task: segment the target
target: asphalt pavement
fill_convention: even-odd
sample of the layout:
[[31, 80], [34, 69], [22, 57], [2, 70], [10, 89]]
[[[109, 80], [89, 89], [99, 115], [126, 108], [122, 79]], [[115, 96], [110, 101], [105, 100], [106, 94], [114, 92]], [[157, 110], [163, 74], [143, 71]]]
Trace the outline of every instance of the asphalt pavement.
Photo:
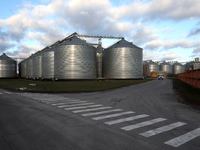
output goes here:
[[178, 102], [172, 87], [172, 82], [169, 78], [164, 80], [155, 80], [144, 83], [106, 91], [87, 93], [47, 94], [37, 93], [17, 92], [0, 89], [0, 133], [1, 137], [0, 142], [0, 149], [5, 150], [56, 150], [120, 150], [142, 150], [153, 149], [151, 150], [161, 149], [200, 150], [200, 111], [194, 109], [188, 106]]

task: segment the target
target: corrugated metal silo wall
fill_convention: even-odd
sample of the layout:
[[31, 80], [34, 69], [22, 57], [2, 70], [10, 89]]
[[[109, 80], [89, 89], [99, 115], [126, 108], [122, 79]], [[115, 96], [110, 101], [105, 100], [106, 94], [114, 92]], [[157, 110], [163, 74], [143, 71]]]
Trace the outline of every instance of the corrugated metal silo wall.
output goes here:
[[105, 50], [104, 49], [103, 62], [103, 66], [104, 78], [111, 79], [136, 79], [143, 78], [143, 63], [142, 65], [143, 57], [143, 50], [139, 48], [135, 47], [136, 48], [126, 47], [121, 47], [117, 48], [109, 48]]
[[42, 78], [47, 79], [54, 78], [54, 51], [44, 51], [46, 52], [42, 53]]
[[165, 72], [169, 73], [167, 74], [172, 74], [172, 65], [162, 65], [162, 64], [158, 67], [160, 67], [159, 70]]
[[176, 74], [176, 75], [185, 71], [185, 66], [181, 65], [173, 65], [173, 73]]
[[26, 77], [32, 78], [33, 76], [33, 62], [32, 58], [28, 58], [26, 61]]
[[17, 62], [12, 60], [0, 60], [0, 78], [12, 78], [16, 77], [16, 74]]
[[148, 64], [149, 68], [149, 77], [152, 72], [156, 72], [159, 71], [159, 65], [157, 64]]
[[21, 62], [21, 77], [24, 78], [26, 77], [26, 60], [25, 60]]
[[94, 47], [82, 45], [60, 45], [56, 47], [54, 53], [54, 70], [55, 78], [60, 79], [96, 79], [96, 69], [97, 71], [96, 64], [96, 50]]
[[38, 54], [34, 55], [32, 59], [33, 59], [33, 77], [36, 78], [41, 78], [42, 76], [42, 58], [41, 54]]

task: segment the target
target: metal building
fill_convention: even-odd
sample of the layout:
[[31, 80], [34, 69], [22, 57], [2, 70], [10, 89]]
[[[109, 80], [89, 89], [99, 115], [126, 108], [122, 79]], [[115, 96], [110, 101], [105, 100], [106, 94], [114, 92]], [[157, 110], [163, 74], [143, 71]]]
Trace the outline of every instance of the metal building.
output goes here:
[[167, 74], [172, 74], [172, 65], [171, 65], [168, 63], [164, 61], [164, 62], [159, 65], [159, 71], [167, 72]]
[[32, 54], [30, 57], [26, 59], [26, 78], [30, 78], [29, 79], [33, 78], [33, 58], [32, 60], [33, 56]]
[[67, 39], [55, 47], [54, 54], [54, 75], [56, 79], [96, 79], [96, 48], [95, 48], [79, 38], [75, 36], [72, 37], [68, 39]]
[[19, 69], [20, 73], [20, 77], [25, 78], [26, 78], [26, 60], [22, 60], [24, 61], [21, 61], [19, 67], [20, 65]]
[[17, 66], [17, 62], [13, 59], [9, 57], [4, 53], [2, 53], [4, 54], [0, 56], [0, 78], [15, 78], [16, 76]]
[[185, 72], [185, 66], [177, 62], [174, 64], [173, 65], [173, 74], [177, 75], [177, 74]]
[[51, 48], [47, 48], [43, 50], [42, 57], [42, 78], [45, 79], [53, 79], [54, 77], [54, 48], [56, 47], [49, 47]]
[[151, 60], [148, 62], [149, 70], [149, 76], [150, 76], [152, 72], [158, 72], [159, 70], [159, 65]]
[[33, 64], [33, 79], [38, 79], [42, 78], [42, 51], [39, 51], [35, 53], [32, 58]]
[[136, 79], [143, 78], [143, 49], [139, 47], [136, 46], [130, 42], [126, 41], [127, 40], [122, 39], [115, 44], [104, 50], [103, 55], [103, 68], [104, 78], [109, 79]]

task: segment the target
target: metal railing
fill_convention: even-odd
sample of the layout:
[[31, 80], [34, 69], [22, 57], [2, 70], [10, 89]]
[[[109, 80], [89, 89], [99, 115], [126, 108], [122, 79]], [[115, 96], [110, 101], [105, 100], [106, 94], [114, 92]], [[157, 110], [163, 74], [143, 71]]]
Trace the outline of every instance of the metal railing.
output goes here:
[[195, 69], [197, 70], [192, 70], [182, 73], [178, 74], [178, 79], [179, 79], [184, 82], [191, 85], [192, 86], [196, 88], [199, 88], [200, 90], [200, 69]]

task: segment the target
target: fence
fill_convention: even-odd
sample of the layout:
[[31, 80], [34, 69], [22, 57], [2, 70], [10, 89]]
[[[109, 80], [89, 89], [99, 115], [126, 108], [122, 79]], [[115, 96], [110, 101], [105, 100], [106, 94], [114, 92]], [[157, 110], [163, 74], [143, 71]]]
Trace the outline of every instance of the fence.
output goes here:
[[192, 70], [182, 73], [178, 74], [178, 79], [179, 79], [188, 84], [191, 84], [189, 85], [196, 87], [194, 88], [199, 88], [200, 90], [200, 69], [195, 69], [197, 70]]

